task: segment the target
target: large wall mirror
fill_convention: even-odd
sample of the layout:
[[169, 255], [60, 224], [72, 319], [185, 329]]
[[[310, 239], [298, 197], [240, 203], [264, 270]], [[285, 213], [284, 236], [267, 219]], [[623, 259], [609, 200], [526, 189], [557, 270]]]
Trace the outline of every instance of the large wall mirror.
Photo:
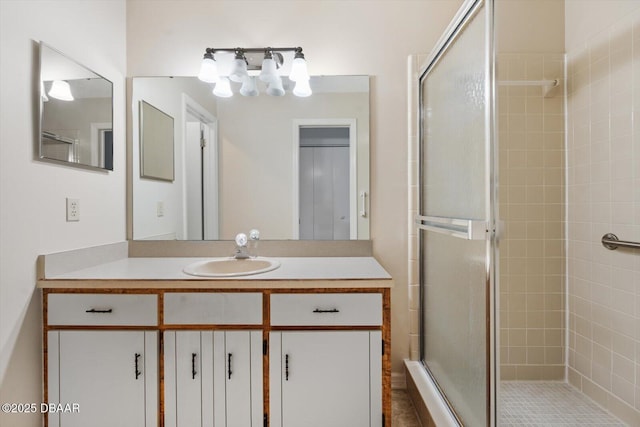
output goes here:
[[40, 43], [40, 128], [39, 159], [91, 168], [113, 170], [113, 83], [71, 59], [44, 43]]
[[[211, 86], [193, 77], [133, 77], [131, 118], [132, 140], [132, 224], [134, 240], [232, 240], [237, 233], [256, 228], [260, 230], [262, 240], [336, 240], [369, 239], [369, 76], [313, 76], [310, 82], [314, 95], [304, 98], [295, 97], [288, 91], [281, 98], [262, 94], [253, 98], [237, 94], [230, 98], [219, 98], [213, 95]], [[141, 148], [140, 129], [145, 127], [139, 106], [142, 102], [151, 105], [173, 119], [174, 179], [170, 181], [149, 178], [141, 170]], [[148, 151], [146, 141], [142, 146]]]

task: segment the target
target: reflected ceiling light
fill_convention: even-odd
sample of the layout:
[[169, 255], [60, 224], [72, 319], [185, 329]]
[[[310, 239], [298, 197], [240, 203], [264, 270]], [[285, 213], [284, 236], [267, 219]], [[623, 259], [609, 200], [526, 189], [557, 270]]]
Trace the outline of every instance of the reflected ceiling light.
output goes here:
[[275, 79], [270, 81], [267, 87], [266, 93], [271, 96], [283, 96], [285, 95], [285, 91], [283, 87], [282, 79], [279, 76]]
[[49, 100], [49, 98], [47, 97], [43, 81], [41, 81], [40, 84], [40, 89], [41, 97], [43, 102], [48, 102]]
[[[233, 95], [232, 87], [230, 82], [241, 83], [240, 94], [244, 96], [257, 96], [259, 92], [258, 87], [258, 80], [253, 76], [259, 76], [260, 81], [267, 85], [266, 93], [273, 96], [283, 96], [285, 91], [280, 73], [285, 64], [282, 52], [294, 52], [294, 57], [290, 66], [289, 79], [296, 83], [293, 93], [296, 96], [310, 96], [312, 92], [309, 83], [310, 79], [305, 58], [301, 47], [283, 48], [238, 48], [207, 48], [202, 61], [198, 78], [205, 82], [217, 85], [213, 92], [217, 96], [229, 97]], [[234, 53], [233, 59], [229, 62], [230, 53]], [[227, 53], [216, 57], [217, 53]]]
[[309, 80], [297, 80], [293, 92], [294, 95], [300, 97], [307, 97], [309, 96], [313, 93], [309, 84]]
[[227, 98], [233, 96], [233, 92], [232, 92], [229, 79], [226, 77], [220, 77], [213, 90], [213, 94], [219, 97]]
[[73, 101], [74, 99], [73, 95], [72, 95], [69, 83], [63, 80], [54, 80], [48, 93], [49, 96], [56, 99], [66, 101]]
[[247, 76], [243, 80], [242, 86], [240, 90], [241, 95], [246, 96], [257, 96], [259, 93], [256, 82], [256, 76]]

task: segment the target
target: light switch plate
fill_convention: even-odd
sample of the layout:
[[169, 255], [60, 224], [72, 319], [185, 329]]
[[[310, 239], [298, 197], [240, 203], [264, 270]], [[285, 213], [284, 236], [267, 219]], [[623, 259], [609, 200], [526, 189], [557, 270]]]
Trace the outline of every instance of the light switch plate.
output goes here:
[[68, 222], [79, 221], [80, 219], [79, 203], [79, 199], [67, 198], [66, 201], [66, 219]]

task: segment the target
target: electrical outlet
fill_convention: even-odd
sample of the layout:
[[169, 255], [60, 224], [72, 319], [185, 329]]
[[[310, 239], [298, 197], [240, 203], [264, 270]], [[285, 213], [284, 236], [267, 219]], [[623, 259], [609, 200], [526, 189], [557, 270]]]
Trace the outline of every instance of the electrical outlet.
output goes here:
[[158, 201], [157, 204], [157, 217], [163, 217], [164, 215], [164, 202], [160, 201]]
[[75, 221], [80, 221], [79, 199], [66, 198], [66, 219], [68, 222]]

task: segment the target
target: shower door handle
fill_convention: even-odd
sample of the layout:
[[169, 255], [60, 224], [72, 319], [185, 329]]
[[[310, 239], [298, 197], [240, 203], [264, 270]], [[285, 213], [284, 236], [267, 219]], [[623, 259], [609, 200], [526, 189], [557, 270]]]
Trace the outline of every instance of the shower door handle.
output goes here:
[[487, 221], [466, 219], [429, 216], [416, 215], [415, 220], [417, 228], [428, 231], [431, 231], [468, 240], [484, 240], [489, 229]]

